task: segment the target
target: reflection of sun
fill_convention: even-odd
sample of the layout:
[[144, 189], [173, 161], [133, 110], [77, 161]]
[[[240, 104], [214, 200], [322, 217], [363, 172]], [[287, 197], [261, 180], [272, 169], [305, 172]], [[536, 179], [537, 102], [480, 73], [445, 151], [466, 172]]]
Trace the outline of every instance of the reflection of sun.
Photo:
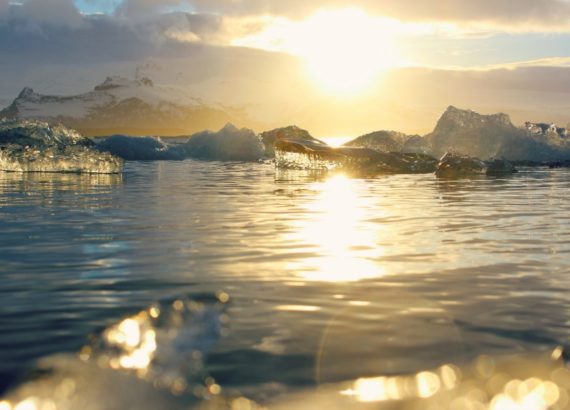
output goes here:
[[354, 281], [383, 276], [385, 273], [383, 268], [375, 259], [382, 256], [383, 249], [375, 244], [376, 234], [365, 221], [371, 217], [368, 213], [369, 206], [366, 199], [358, 194], [355, 186], [356, 182], [342, 175], [337, 175], [319, 186], [320, 192], [317, 198], [307, 206], [307, 211], [311, 212], [312, 218], [299, 221], [294, 237], [304, 242], [316, 255], [306, 258], [290, 267], [304, 278], [310, 280], [338, 282]]

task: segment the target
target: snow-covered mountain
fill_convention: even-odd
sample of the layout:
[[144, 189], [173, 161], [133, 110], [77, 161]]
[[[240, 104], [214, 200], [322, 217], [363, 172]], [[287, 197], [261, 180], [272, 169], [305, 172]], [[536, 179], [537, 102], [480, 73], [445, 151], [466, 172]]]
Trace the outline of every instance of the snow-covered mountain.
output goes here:
[[230, 122], [242, 125], [248, 125], [244, 115], [240, 111], [217, 104], [210, 104], [189, 95], [180, 88], [160, 86], [155, 86], [149, 78], [144, 77], [134, 80], [121, 77], [108, 77], [104, 82], [96, 86], [92, 91], [74, 96], [57, 96], [37, 94], [32, 88], [24, 88], [15, 100], [5, 109], [0, 112], [0, 118], [23, 119], [34, 119], [54, 123], [60, 123], [75, 129], [88, 136], [99, 136], [115, 134], [148, 135], [184, 135], [206, 129], [217, 129]]

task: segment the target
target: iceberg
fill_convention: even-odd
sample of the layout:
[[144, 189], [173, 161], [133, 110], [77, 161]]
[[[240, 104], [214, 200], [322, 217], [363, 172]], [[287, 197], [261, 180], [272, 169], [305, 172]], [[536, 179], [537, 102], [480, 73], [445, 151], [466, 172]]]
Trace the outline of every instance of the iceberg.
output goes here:
[[413, 154], [421, 154], [430, 155], [430, 147], [426, 139], [418, 135], [408, 135], [400, 132], [383, 130], [385, 131], [378, 131], [363, 135], [345, 144], [344, 147], [354, 147], [367, 148], [382, 152], [397, 152]]
[[395, 131], [378, 131], [361, 136], [346, 144], [347, 147], [367, 148], [382, 152], [395, 152], [424, 154], [439, 158], [450, 152], [467, 157], [478, 158], [484, 161], [490, 161], [496, 158], [502, 158], [515, 163], [529, 165], [550, 165], [567, 164], [570, 158], [570, 140], [568, 130], [551, 123], [540, 123], [526, 122], [523, 128], [515, 126], [507, 114], [500, 113], [489, 115], [480, 114], [474, 111], [449, 106], [439, 119], [433, 131], [425, 136], [408, 135]]
[[196, 159], [227, 161], [256, 161], [265, 157], [265, 152], [264, 147], [258, 136], [252, 130], [245, 128], [239, 129], [232, 124], [228, 124], [217, 132], [207, 131], [202, 132], [192, 135], [188, 141], [181, 148], [182, 152], [188, 157]]
[[143, 161], [164, 160], [180, 160], [184, 159], [184, 154], [180, 147], [167, 144], [162, 139], [153, 137], [137, 137], [121, 135], [115, 135], [105, 139], [97, 144], [97, 149], [103, 152], [107, 152], [125, 160], [139, 160]]
[[409, 137], [405, 134], [394, 131], [377, 131], [359, 137], [343, 145], [346, 147], [356, 147], [373, 149], [382, 152], [400, 152]]
[[424, 137], [432, 155], [439, 157], [448, 152], [453, 152], [463, 155], [479, 158], [486, 161], [495, 158], [503, 158], [515, 162], [536, 164], [566, 161], [570, 158], [570, 141], [567, 130], [552, 124], [527, 122], [523, 128], [514, 126], [509, 116], [504, 114], [483, 115], [470, 110], [465, 110], [450, 106], [439, 120], [433, 132]]
[[295, 126], [289, 126], [261, 133], [260, 137], [265, 149], [265, 153], [268, 158], [275, 158], [275, 151], [274, 147], [276, 142], [282, 140], [289, 140], [293, 139], [300, 142], [304, 142], [308, 144], [312, 144], [324, 146], [327, 146], [327, 144], [313, 137], [308, 131]]
[[367, 148], [334, 148], [322, 143], [317, 143], [296, 139], [280, 139], [275, 142], [275, 163], [277, 168], [286, 169], [317, 170], [340, 170], [352, 173], [369, 175], [380, 174], [407, 174], [430, 173], [435, 171], [438, 161], [430, 156], [421, 154], [390, 152], [392, 153], [381, 152]]
[[511, 144], [524, 133], [513, 125], [508, 115], [501, 113], [490, 115], [483, 115], [470, 110], [464, 110], [450, 105], [439, 120], [433, 132], [425, 137], [431, 146], [433, 155], [440, 157], [449, 152], [454, 152], [486, 160], [498, 156], [502, 148]]
[[504, 159], [495, 159], [487, 161], [483, 161], [477, 158], [451, 153], [446, 153], [440, 160], [437, 167], [436, 174], [439, 177], [463, 177], [477, 175], [506, 175], [518, 172], [511, 163]]
[[107, 174], [121, 173], [123, 166], [123, 160], [107, 153], [102, 153], [95, 149], [95, 145], [93, 141], [62, 125], [52, 126], [45, 122], [28, 120], [0, 120], [0, 170], [14, 172], [57, 172]]

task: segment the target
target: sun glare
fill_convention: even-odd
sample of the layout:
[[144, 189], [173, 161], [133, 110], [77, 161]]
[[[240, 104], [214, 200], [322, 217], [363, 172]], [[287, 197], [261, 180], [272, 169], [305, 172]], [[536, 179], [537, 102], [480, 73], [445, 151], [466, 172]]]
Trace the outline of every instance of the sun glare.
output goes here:
[[331, 136], [327, 137], [321, 137], [320, 139], [327, 144], [332, 147], [340, 147], [346, 143], [354, 139], [356, 137], [352, 136]]
[[361, 10], [357, 9], [346, 9], [334, 11], [324, 11], [316, 14], [306, 22], [305, 40], [299, 51], [306, 62], [311, 77], [325, 89], [336, 92], [357, 92], [371, 85], [382, 71], [399, 65], [400, 61], [391, 29], [387, 23], [371, 17]]
[[371, 86], [383, 71], [404, 65], [404, 60], [397, 46], [397, 34], [402, 31], [402, 24], [390, 19], [375, 17], [358, 8], [347, 8], [332, 10], [321, 10], [304, 21], [294, 22], [280, 17], [271, 21], [263, 31], [234, 41], [234, 45], [245, 46], [289, 53], [301, 57], [305, 63], [308, 74], [313, 81], [327, 91], [339, 94], [349, 94], [361, 92]]

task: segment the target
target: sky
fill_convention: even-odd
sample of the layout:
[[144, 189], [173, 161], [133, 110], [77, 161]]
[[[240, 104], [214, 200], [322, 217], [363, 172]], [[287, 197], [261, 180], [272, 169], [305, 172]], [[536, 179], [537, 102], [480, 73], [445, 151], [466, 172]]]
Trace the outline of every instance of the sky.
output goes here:
[[570, 0], [351, 0], [41, 0], [0, 0], [0, 56], [0, 75], [11, 80], [0, 83], [0, 106], [10, 102], [24, 86], [32, 86], [38, 92], [61, 95], [86, 92], [109, 75], [134, 76], [143, 72], [157, 82], [184, 88], [204, 100], [245, 108], [268, 126], [295, 123], [311, 128], [317, 134], [355, 134], [369, 130], [395, 128], [408, 132], [427, 133], [448, 104], [487, 112], [506, 111], [519, 123], [525, 120], [556, 122], [565, 126], [570, 120]]

